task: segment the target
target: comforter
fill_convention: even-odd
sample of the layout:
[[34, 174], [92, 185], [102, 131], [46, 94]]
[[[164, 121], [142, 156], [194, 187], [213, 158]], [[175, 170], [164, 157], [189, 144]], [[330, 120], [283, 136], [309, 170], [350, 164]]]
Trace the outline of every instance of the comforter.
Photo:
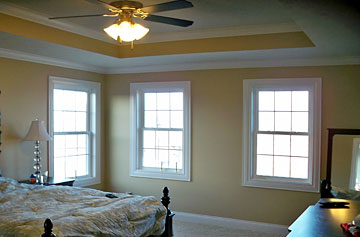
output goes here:
[[109, 198], [105, 196], [108, 193], [97, 190], [84, 188], [61, 186], [48, 186], [21, 184], [12, 179], [0, 177], [0, 236], [40, 236], [44, 231], [43, 225], [46, 218], [51, 218], [54, 224], [53, 232], [58, 236], [97, 236], [101, 235], [114, 236], [147, 236], [151, 234], [161, 234], [164, 229], [166, 212], [166, 208], [158, 201], [153, 197], [147, 197], [118, 193], [114, 194], [119, 198]]

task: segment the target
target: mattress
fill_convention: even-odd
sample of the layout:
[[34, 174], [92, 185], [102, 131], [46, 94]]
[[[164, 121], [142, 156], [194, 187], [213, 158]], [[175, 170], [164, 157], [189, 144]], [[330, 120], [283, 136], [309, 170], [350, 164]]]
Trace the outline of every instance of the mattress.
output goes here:
[[153, 197], [148, 197], [118, 193], [113, 193], [119, 198], [109, 198], [104, 195], [109, 193], [93, 189], [64, 186], [47, 186], [22, 184], [12, 179], [0, 177], [0, 236], [7, 236], [11, 235], [22, 236], [40, 236], [44, 231], [43, 225], [46, 218], [50, 218], [53, 222], [54, 226], [53, 231], [57, 236], [97, 236], [101, 235], [114, 236], [147, 236], [153, 234], [160, 234], [164, 231], [166, 212], [166, 208], [158, 201]]

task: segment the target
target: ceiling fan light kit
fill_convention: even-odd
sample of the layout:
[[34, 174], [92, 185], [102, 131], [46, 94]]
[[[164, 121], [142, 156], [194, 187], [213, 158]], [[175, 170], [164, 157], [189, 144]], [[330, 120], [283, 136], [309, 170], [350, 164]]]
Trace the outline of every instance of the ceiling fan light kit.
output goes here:
[[142, 3], [135, 1], [117, 1], [109, 3], [100, 0], [97, 1], [109, 6], [109, 11], [113, 14], [107, 14], [85, 15], [75, 16], [53, 17], [48, 19], [61, 19], [70, 18], [91, 17], [103, 16], [108, 17], [118, 17], [118, 21], [103, 30], [113, 39], [120, 42], [131, 42], [131, 48], [133, 48], [133, 41], [143, 38], [149, 31], [149, 29], [137, 23], [133, 23], [133, 16], [143, 20], [167, 24], [185, 27], [192, 25], [193, 21], [155, 15], [151, 15], [150, 13], [174, 10], [193, 7], [191, 2], [184, 0], [179, 0], [143, 7]]

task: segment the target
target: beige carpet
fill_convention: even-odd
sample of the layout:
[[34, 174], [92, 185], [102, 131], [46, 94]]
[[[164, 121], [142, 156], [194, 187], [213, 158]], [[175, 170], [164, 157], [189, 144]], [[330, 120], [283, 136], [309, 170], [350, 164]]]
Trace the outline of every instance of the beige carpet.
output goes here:
[[275, 237], [279, 237], [286, 236], [288, 233], [278, 234], [273, 234], [266, 233], [266, 230], [253, 231], [249, 230], [235, 229], [217, 226], [215, 225], [200, 224], [196, 223], [177, 221], [179, 220], [174, 220], [173, 226], [174, 228], [174, 237], [232, 237], [257, 237], [264, 236]]

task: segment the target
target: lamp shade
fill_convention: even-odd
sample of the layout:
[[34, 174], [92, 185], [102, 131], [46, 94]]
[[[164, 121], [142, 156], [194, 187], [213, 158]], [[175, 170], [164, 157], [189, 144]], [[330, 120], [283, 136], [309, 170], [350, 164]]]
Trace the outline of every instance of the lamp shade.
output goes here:
[[52, 140], [51, 136], [48, 134], [45, 128], [43, 121], [35, 120], [36, 121], [32, 121], [31, 126], [24, 140], [31, 141], [45, 141]]

